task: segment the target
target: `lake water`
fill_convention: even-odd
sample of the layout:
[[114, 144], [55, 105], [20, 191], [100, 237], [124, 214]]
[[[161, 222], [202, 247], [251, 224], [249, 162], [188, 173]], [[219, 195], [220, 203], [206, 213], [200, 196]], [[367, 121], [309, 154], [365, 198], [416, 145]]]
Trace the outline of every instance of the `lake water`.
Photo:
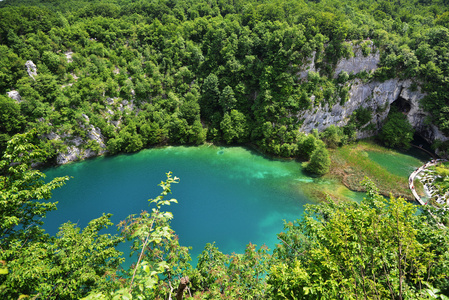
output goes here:
[[[166, 178], [165, 173], [170, 171], [181, 180], [172, 186], [172, 194], [168, 197], [177, 199], [179, 203], [164, 208], [173, 213], [172, 227], [179, 236], [181, 246], [192, 246], [191, 254], [193, 266], [206, 243], [214, 242], [223, 253], [242, 253], [249, 242], [259, 245], [265, 244], [272, 250], [278, 242], [276, 234], [283, 230], [283, 220], [293, 221], [301, 217], [304, 204], [314, 202], [303, 193], [310, 189], [336, 192], [343, 197], [360, 201], [364, 194], [349, 191], [340, 184], [332, 181], [309, 177], [302, 172], [301, 164], [292, 160], [280, 160], [268, 159], [256, 153], [241, 147], [220, 148], [213, 146], [199, 147], [171, 147], [144, 150], [135, 154], [110, 157], [102, 157], [46, 170], [47, 179], [67, 175], [72, 177], [64, 187], [55, 191], [51, 201], [58, 201], [58, 210], [48, 213], [44, 228], [51, 234], [55, 234], [61, 224], [70, 221], [84, 228], [90, 220], [100, 217], [104, 213], [113, 213], [112, 221], [116, 224], [131, 214], [138, 214], [144, 210], [149, 210], [148, 199], [157, 197], [163, 189], [157, 185]], [[382, 166], [401, 176], [407, 177], [412, 170], [420, 165], [421, 161], [411, 156], [400, 154], [387, 155], [369, 151], [369, 157]], [[116, 233], [116, 227], [107, 229], [109, 233]], [[124, 245], [120, 250], [127, 252]]]
[[431, 157], [425, 153], [414, 148], [410, 148], [406, 153], [394, 152], [393, 151], [385, 153], [386, 152], [372, 151], [368, 151], [368, 156], [370, 159], [389, 171], [391, 173], [399, 176], [408, 178], [415, 169], [431, 159]]
[[301, 185], [310, 183], [313, 179], [303, 174], [300, 163], [293, 161], [270, 160], [244, 148], [223, 148], [204, 146], [200, 147], [170, 147], [159, 149], [148, 149], [135, 154], [95, 159], [67, 165], [45, 171], [49, 179], [59, 176], [67, 175], [72, 177], [65, 186], [53, 193], [52, 201], [58, 201], [58, 210], [48, 214], [44, 227], [51, 234], [56, 233], [59, 225], [68, 221], [76, 223], [82, 228], [86, 226], [89, 220], [99, 217], [104, 213], [113, 213], [112, 221], [116, 224], [131, 214], [137, 214], [144, 210], [148, 210], [148, 199], [157, 197], [163, 189], [157, 185], [166, 178], [165, 172], [172, 171], [174, 176], [180, 177], [180, 183], [172, 185], [172, 196], [180, 203], [165, 207], [175, 215], [171, 225], [179, 236], [181, 245], [192, 246], [191, 255], [195, 263], [197, 257], [207, 243], [215, 242], [221, 251], [229, 254], [233, 252], [242, 253], [249, 242], [259, 245], [265, 244], [272, 250], [277, 242], [276, 234], [283, 230], [283, 219], [293, 221], [301, 216], [304, 204], [312, 202], [301, 192]]

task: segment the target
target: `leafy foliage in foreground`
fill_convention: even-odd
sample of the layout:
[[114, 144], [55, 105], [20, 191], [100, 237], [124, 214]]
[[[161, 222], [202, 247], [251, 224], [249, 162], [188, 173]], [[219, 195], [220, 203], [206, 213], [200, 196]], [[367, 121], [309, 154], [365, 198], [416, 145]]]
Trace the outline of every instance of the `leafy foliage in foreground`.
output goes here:
[[[0, 290], [4, 299], [16, 299], [25, 295], [36, 298], [57, 299], [166, 299], [172, 298], [211, 299], [387, 299], [430, 299], [433, 294], [443, 299], [449, 292], [449, 236], [447, 227], [441, 227], [441, 223], [449, 224], [449, 220], [444, 210], [423, 211], [417, 215], [415, 206], [400, 198], [384, 199], [370, 182], [366, 182], [368, 193], [362, 203], [326, 201], [319, 205], [307, 205], [304, 216], [294, 223], [285, 223], [285, 232], [278, 234], [280, 243], [271, 256], [265, 246], [258, 249], [250, 243], [243, 254], [224, 255], [212, 244], [208, 244], [198, 259], [196, 269], [189, 264], [190, 258], [188, 248], [180, 245], [174, 231], [170, 227], [171, 213], [162, 209], [177, 200], [164, 198], [171, 192], [171, 185], [179, 180], [167, 173], [167, 180], [160, 183], [163, 190], [160, 196], [149, 200], [151, 211], [129, 217], [120, 224], [123, 237], [99, 234], [100, 229], [112, 225], [107, 214], [92, 221], [82, 231], [73, 224], [63, 224], [56, 236], [48, 236], [34, 218], [43, 215], [55, 205], [37, 200], [43, 195], [50, 197], [51, 190], [61, 185], [67, 178], [60, 178], [48, 183], [41, 183], [41, 172], [28, 168], [32, 157], [36, 157], [26, 135], [18, 135], [11, 141], [1, 162], [3, 173], [0, 178], [2, 183], [1, 202], [2, 216], [8, 226], [3, 225], [4, 234], [0, 240]], [[121, 270], [119, 266], [123, 259], [115, 247], [126, 238], [132, 242], [132, 248], [138, 255], [136, 263], [127, 270]], [[20, 196], [25, 210], [27, 204], [37, 208], [26, 214], [9, 206]], [[13, 185], [27, 178], [27, 185]]]
[[[449, 291], [449, 279], [446, 272], [448, 255], [447, 239], [444, 235], [448, 228], [437, 228], [432, 217], [416, 215], [416, 206], [405, 201], [401, 198], [384, 199], [372, 186], [368, 186], [369, 193], [361, 203], [342, 203], [330, 201], [321, 205], [308, 205], [304, 217], [296, 222], [287, 224], [287, 232], [279, 235], [284, 244], [275, 250], [275, 259], [268, 281], [273, 287], [274, 299], [280, 299], [294, 297], [298, 299], [349, 299], [353, 298], [374, 299], [427, 299], [427, 286], [436, 283], [445, 290], [446, 295]], [[444, 239], [437, 243], [432, 242], [440, 238]]]
[[0, 275], [0, 293], [4, 299], [17, 299], [23, 294], [41, 298], [60, 299], [76, 299], [85, 296], [92, 290], [101, 290], [114, 288], [117, 284], [109, 278], [115, 276], [119, 264], [124, 260], [120, 258], [120, 252], [114, 248], [124, 239], [97, 233], [103, 228], [113, 224], [109, 219], [110, 215], [105, 215], [89, 222], [88, 226], [82, 231], [72, 223], [63, 224], [56, 236], [50, 236], [40, 227], [47, 212], [56, 209], [56, 203], [45, 201], [50, 199], [52, 190], [63, 185], [67, 177], [56, 178], [48, 183], [43, 182], [44, 174], [37, 170], [31, 168], [31, 164], [40, 162], [44, 157], [44, 153], [31, 144], [31, 134], [18, 134], [10, 141], [0, 163], [0, 228], [1, 232], [0, 243], [0, 259], [7, 274]]

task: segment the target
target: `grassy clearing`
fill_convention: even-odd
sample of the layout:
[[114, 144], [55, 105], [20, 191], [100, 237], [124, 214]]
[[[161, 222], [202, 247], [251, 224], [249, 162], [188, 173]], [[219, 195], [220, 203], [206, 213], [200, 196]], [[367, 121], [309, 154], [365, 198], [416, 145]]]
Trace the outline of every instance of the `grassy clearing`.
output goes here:
[[359, 183], [366, 177], [370, 178], [377, 186], [383, 195], [388, 196], [391, 194], [413, 200], [413, 196], [408, 186], [408, 179], [391, 173], [376, 163], [369, 159], [367, 151], [379, 151], [385, 153], [394, 153], [394, 151], [387, 149], [373, 143], [364, 141], [356, 144], [343, 146], [331, 152], [331, 160], [332, 160], [330, 176], [338, 178], [345, 186], [354, 191], [365, 191], [364, 187]]

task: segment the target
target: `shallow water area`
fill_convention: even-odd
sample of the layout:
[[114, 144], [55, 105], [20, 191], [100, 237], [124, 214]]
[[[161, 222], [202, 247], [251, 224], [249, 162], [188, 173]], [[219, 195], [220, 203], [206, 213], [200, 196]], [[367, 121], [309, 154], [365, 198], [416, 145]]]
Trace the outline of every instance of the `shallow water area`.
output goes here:
[[[59, 176], [67, 175], [72, 177], [64, 187], [54, 192], [53, 201], [58, 201], [58, 211], [48, 213], [44, 228], [51, 234], [55, 234], [59, 225], [68, 221], [76, 223], [83, 229], [90, 220], [98, 217], [105, 213], [113, 213], [112, 221], [116, 224], [131, 214], [137, 214], [144, 210], [149, 210], [147, 199], [157, 197], [162, 190], [157, 184], [166, 179], [165, 173], [172, 171], [174, 176], [180, 177], [180, 182], [172, 186], [173, 194], [168, 196], [177, 199], [179, 203], [164, 208], [173, 213], [172, 227], [179, 236], [181, 246], [192, 246], [191, 255], [195, 265], [197, 256], [207, 243], [215, 242], [221, 251], [229, 254], [233, 252], [242, 253], [249, 242], [259, 246], [265, 243], [272, 250], [277, 242], [276, 234], [283, 230], [283, 219], [293, 221], [301, 216], [304, 204], [312, 202], [302, 192], [300, 187], [303, 182], [309, 182], [310, 178], [302, 173], [301, 165], [294, 161], [268, 159], [244, 148], [221, 148], [210, 146], [200, 147], [171, 147], [145, 150], [135, 154], [95, 159], [50, 169], [45, 171], [49, 179]], [[107, 232], [114, 233], [116, 228], [110, 228]]]
[[414, 149], [411, 149], [405, 153], [396, 152], [390, 151], [386, 152], [380, 151], [367, 151], [369, 158], [387, 170], [391, 173], [399, 176], [408, 178], [413, 171], [431, 158], [427, 155], [418, 150]]

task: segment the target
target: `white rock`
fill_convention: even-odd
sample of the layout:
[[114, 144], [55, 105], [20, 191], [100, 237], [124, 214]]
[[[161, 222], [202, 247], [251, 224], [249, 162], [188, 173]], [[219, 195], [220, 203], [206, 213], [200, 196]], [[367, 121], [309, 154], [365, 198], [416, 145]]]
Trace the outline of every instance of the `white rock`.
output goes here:
[[340, 60], [337, 64], [334, 74], [334, 78], [337, 78], [339, 73], [342, 71], [346, 71], [349, 75], [351, 72], [355, 74], [364, 71], [370, 72], [375, 70], [380, 60], [380, 56], [379, 51], [375, 52], [375, 50], [372, 41], [370, 47], [371, 50], [369, 55], [365, 56], [362, 53], [362, 47], [359, 45], [353, 46], [354, 56], [350, 58], [346, 59], [346, 58]]
[[25, 68], [26, 66], [27, 70], [28, 75], [34, 79], [36, 79], [33, 77], [37, 76], [37, 68], [33, 61], [29, 60], [25, 63]]
[[[101, 132], [100, 128], [96, 127], [95, 127], [92, 125], [91, 124], [88, 133], [88, 137], [90, 140], [94, 140], [98, 143], [101, 148], [105, 149], [106, 147], [105, 143], [104, 142], [104, 137]], [[102, 152], [100, 154], [104, 153], [103, 149]]]
[[70, 63], [73, 61], [72, 57], [73, 53], [72, 51], [68, 51], [64, 53], [66, 57], [67, 62]]
[[69, 146], [68, 149], [67, 153], [58, 153], [57, 159], [56, 160], [58, 165], [66, 164], [70, 162], [75, 161], [79, 159], [80, 149], [75, 146]]
[[8, 97], [20, 103], [21, 101], [22, 103], [22, 100], [20, 95], [18, 91], [15, 90], [11, 90], [13, 91], [7, 92]]
[[71, 142], [72, 143], [77, 147], [79, 147], [82, 143], [83, 145], [83, 139], [80, 137], [76, 137], [72, 139]]
[[42, 135], [45, 137], [50, 140], [59, 140], [60, 138], [61, 137], [57, 134], [53, 132], [51, 132], [47, 134]]
[[[97, 153], [91, 149], [82, 150], [80, 146], [81, 146], [87, 143], [80, 137], [75, 137], [68, 140], [74, 145], [67, 147], [67, 152], [63, 153], [63, 152], [58, 153], [56, 160], [57, 164], [66, 164], [70, 162], [88, 158], [104, 154], [106, 151], [106, 146], [104, 142], [104, 137], [102, 134], [100, 129], [90, 125], [88, 130], [87, 135], [88, 140], [93, 140], [97, 142], [100, 146], [101, 150]], [[45, 135], [46, 137], [52, 139], [56, 138], [59, 139], [60, 137], [53, 133]]]

